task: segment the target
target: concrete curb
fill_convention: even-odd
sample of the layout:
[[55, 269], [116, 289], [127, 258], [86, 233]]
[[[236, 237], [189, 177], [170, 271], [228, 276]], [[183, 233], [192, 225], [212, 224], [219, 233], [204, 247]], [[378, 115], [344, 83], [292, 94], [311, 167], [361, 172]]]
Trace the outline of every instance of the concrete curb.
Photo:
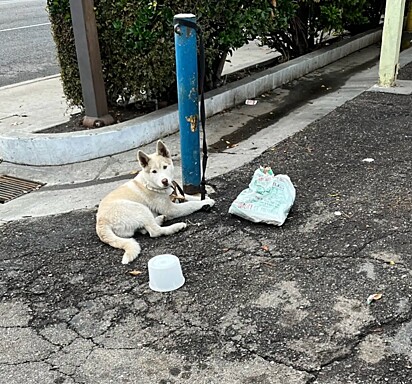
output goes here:
[[51, 75], [38, 78], [24, 81], [18, 83], [7, 85], [0, 87], [0, 91], [5, 90], [12, 89], [14, 88], [32, 84], [39, 82], [45, 81], [46, 80], [55, 79], [60, 77], [60, 74], [55, 74], [57, 75]]
[[[35, 165], [62, 165], [90, 160], [123, 152], [149, 143], [159, 138], [173, 133], [178, 130], [178, 119], [177, 104], [138, 118], [114, 125], [93, 130], [70, 133], [48, 134], [24, 133], [20, 135], [13, 134], [0, 136], [0, 152], [5, 161], [18, 164]], [[218, 113], [275, 88], [309, 73], [379, 41], [383, 32], [379, 29], [362, 34], [335, 44], [232, 83], [206, 94], [206, 113], [208, 117]]]

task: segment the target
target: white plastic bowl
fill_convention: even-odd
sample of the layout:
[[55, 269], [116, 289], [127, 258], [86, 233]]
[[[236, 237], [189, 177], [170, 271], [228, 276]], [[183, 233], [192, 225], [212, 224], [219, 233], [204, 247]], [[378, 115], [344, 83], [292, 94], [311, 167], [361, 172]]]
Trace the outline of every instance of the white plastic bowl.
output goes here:
[[156, 256], [149, 260], [148, 264], [149, 280], [149, 287], [153, 290], [159, 292], [167, 292], [175, 290], [181, 287], [185, 281], [182, 271], [179, 259], [175, 256], [170, 254], [164, 254]]

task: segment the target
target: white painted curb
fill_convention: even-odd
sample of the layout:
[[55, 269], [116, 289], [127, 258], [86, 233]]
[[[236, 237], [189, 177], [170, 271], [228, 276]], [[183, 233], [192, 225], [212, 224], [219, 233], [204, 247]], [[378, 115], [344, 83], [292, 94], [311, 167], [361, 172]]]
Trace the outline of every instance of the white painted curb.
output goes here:
[[[132, 120], [106, 127], [85, 131], [51, 134], [22, 133], [18, 136], [4, 134], [0, 136], [0, 153], [4, 161], [18, 164], [35, 165], [61, 165], [85, 161], [115, 154], [139, 147], [178, 130], [178, 119], [177, 104]], [[243, 102], [249, 98], [253, 98], [338, 60], [356, 51], [380, 41], [383, 32], [379, 29], [345, 40], [290, 61], [209, 92], [205, 96], [206, 115], [209, 117]]]

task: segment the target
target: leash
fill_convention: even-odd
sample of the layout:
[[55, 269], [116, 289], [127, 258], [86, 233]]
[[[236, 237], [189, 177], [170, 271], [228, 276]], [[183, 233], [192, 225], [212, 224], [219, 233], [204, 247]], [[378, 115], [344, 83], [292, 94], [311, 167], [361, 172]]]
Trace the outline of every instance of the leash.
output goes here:
[[205, 53], [202, 30], [199, 25], [191, 21], [182, 19], [178, 24], [183, 25], [189, 28], [194, 29], [199, 37], [199, 54], [198, 58], [199, 74], [199, 79], [200, 109], [200, 117], [202, 129], [203, 137], [203, 146], [202, 151], [203, 155], [202, 160], [202, 175], [200, 187], [201, 193], [201, 200], [204, 200], [206, 195], [206, 184], [205, 175], [207, 164], [208, 155], [207, 152], [206, 129], [205, 127], [206, 123], [206, 118], [204, 96], [205, 70]]
[[173, 179], [172, 184], [173, 193], [170, 196], [172, 202], [184, 202], [185, 200], [185, 195], [183, 190], [179, 184], [175, 181]]

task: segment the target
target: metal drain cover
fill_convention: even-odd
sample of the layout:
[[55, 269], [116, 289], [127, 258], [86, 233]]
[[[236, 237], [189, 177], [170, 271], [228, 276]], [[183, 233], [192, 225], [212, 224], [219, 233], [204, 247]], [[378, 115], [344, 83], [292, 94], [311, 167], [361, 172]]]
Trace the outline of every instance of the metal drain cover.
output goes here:
[[38, 189], [45, 185], [45, 184], [6, 175], [0, 175], [0, 203], [3, 204], [11, 200]]

